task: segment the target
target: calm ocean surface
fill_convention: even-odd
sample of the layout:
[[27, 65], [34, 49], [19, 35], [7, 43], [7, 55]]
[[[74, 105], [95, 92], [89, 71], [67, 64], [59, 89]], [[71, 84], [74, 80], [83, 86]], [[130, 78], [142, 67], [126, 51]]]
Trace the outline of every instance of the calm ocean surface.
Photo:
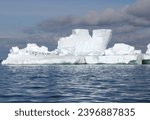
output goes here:
[[4, 66], [0, 65], [0, 102], [127, 102], [125, 103], [132, 102], [150, 102], [150, 65], [46, 65], [38, 66], [34, 65], [28, 66]]

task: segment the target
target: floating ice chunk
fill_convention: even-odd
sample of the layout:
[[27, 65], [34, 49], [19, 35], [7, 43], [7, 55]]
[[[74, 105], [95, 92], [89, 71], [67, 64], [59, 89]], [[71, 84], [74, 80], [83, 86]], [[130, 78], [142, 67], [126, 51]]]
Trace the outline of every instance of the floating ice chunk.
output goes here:
[[130, 55], [137, 54], [141, 54], [141, 50], [134, 50], [136, 49], [132, 46], [122, 43], [116, 43], [113, 47], [106, 50], [105, 51], [105, 55]]
[[[105, 29], [93, 30], [93, 33], [91, 37], [88, 31], [89, 30], [81, 29], [75, 29], [69, 37], [64, 37], [59, 39], [58, 44], [58, 48], [53, 51], [48, 51], [48, 48], [44, 46], [39, 47], [38, 45], [29, 43], [26, 48], [20, 49], [17, 47], [12, 47], [9, 54], [8, 55], [7, 59], [2, 61], [2, 64], [62, 64], [66, 63], [73, 64], [79, 63], [78, 64], [84, 63], [91, 64], [102, 64], [100, 63], [109, 64], [116, 64], [121, 63], [125, 64], [134, 63], [141, 64], [142, 59], [142, 55], [141, 50], [137, 50], [132, 46], [122, 43], [118, 43], [113, 46], [113, 47], [106, 50], [106, 48], [110, 40], [112, 35], [112, 31], [109, 29]], [[147, 53], [149, 53], [150, 48], [150, 44], [148, 47]], [[145, 57], [150, 56], [150, 55], [146, 54], [148, 55]]]
[[146, 54], [143, 54], [143, 62], [142, 60], [143, 64], [150, 64], [150, 43], [149, 45], [148, 43], [147, 48]]

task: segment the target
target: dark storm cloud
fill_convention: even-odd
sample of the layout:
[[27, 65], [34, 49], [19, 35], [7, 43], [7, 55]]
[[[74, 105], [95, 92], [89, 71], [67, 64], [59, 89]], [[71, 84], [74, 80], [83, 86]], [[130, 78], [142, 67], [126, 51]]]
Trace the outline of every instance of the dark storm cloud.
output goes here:
[[138, 0], [136, 3], [128, 7], [127, 10], [128, 13], [136, 16], [144, 18], [148, 20], [150, 20], [150, 14], [149, 10], [150, 6], [150, 0]]
[[124, 14], [123, 16], [122, 12], [118, 12], [110, 8], [108, 9], [107, 9], [101, 12], [92, 11], [87, 14], [84, 16], [73, 16], [59, 17], [53, 20], [50, 20], [52, 19], [43, 22], [38, 25], [39, 29], [44, 30], [49, 30], [63, 27], [78, 26], [87, 26], [96, 25], [94, 26], [101, 25], [107, 25], [114, 24], [119, 22], [120, 23], [124, 21], [125, 19]]

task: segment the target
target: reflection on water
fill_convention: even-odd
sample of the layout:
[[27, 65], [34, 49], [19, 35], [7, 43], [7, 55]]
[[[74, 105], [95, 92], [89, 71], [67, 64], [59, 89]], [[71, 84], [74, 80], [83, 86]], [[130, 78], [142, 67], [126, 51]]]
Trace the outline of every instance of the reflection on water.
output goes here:
[[0, 102], [150, 102], [150, 66], [126, 65], [50, 65], [48, 66], [44, 65], [42, 66], [0, 66], [0, 75], [1, 73], [0, 82]]

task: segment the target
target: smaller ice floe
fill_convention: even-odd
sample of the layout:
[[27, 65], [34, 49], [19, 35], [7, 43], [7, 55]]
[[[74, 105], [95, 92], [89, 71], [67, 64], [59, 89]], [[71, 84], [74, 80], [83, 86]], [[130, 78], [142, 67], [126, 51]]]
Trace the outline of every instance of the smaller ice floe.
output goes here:
[[146, 54], [143, 55], [143, 59], [142, 63], [145, 64], [150, 64], [150, 43], [149, 45], [148, 43], [147, 48]]

